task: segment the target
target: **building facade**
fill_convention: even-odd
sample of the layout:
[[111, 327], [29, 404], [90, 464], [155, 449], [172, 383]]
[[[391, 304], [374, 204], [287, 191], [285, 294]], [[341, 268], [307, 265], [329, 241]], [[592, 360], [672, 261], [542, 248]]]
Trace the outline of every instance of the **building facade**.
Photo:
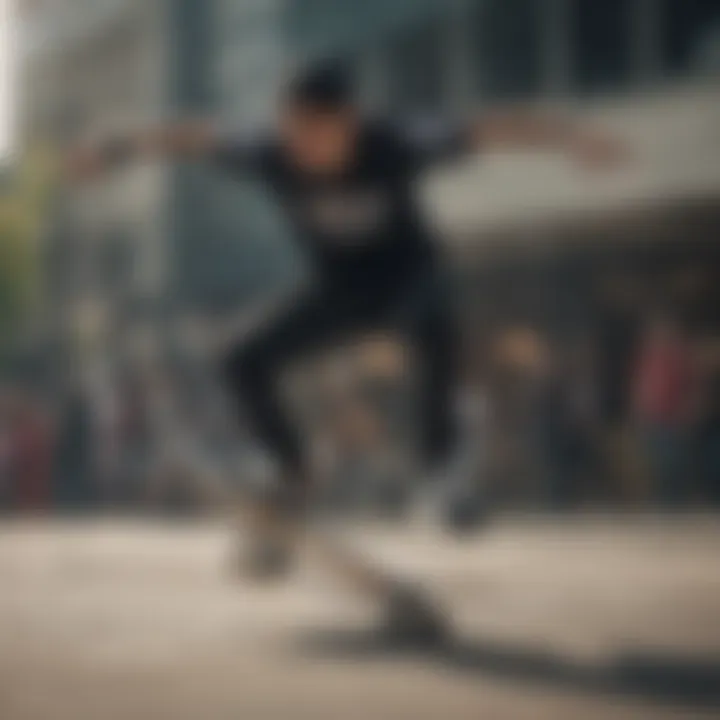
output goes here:
[[[362, 81], [365, 100], [376, 110], [403, 113], [424, 112], [463, 115], [499, 102], [561, 103], [582, 109], [621, 103], [630, 119], [638, 100], [670, 80], [690, 80], [708, 66], [720, 17], [714, 0], [378, 0], [180, 0], [26, 1], [24, 17], [24, 134], [63, 135], [153, 123], [169, 116], [213, 113], [229, 124], [256, 127], [271, 123], [276, 95], [290, 67], [310, 58], [339, 54], [354, 64]], [[208, 169], [158, 165], [132, 168], [69, 200], [66, 219], [50, 253], [60, 302], [49, 303], [68, 317], [125, 312], [127, 308], [165, 305], [211, 309], [239, 304], [296, 275], [301, 265], [272, 206], [258, 189], [229, 183]], [[517, 215], [518, 191], [497, 177], [477, 175], [471, 168], [462, 168], [429, 191], [446, 238], [464, 247], [481, 245], [488, 227], [506, 223], [498, 209], [506, 206], [508, 218]], [[552, 184], [522, 168], [528, 200]], [[476, 212], [475, 186], [492, 201], [485, 216]], [[563, 202], [573, 194], [558, 189]]]
[[[166, 58], [164, 19], [157, 4], [129, 0], [92, 3], [70, 0], [62, 3], [29, 2], [22, 6], [22, 143], [29, 149], [38, 144], [52, 149], [57, 156], [75, 142], [133, 127], [156, 123], [164, 113]], [[161, 296], [166, 282], [166, 219], [163, 211], [166, 195], [166, 171], [159, 166], [136, 166], [82, 189], [60, 188], [45, 244], [46, 317], [50, 330], [66, 342], [104, 330], [106, 346], [120, 323], [124, 323], [131, 308], [152, 304]]]

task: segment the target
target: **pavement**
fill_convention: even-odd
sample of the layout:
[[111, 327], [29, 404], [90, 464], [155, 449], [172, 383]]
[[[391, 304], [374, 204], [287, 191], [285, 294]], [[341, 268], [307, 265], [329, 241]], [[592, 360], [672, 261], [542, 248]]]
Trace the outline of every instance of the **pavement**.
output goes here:
[[221, 524], [111, 520], [78, 522], [18, 521], [0, 523], [0, 720], [295, 720], [576, 719], [720, 718], [720, 518], [696, 515], [665, 519], [642, 515], [586, 516], [567, 518], [509, 516], [497, 519], [480, 535], [459, 543], [425, 527], [397, 528], [366, 524], [343, 529], [359, 551], [395, 572], [423, 582], [446, 609], [453, 626], [452, 638], [438, 647], [396, 647], [377, 632], [378, 608], [353, 594], [310, 558], [294, 578], [283, 584], [258, 588], [233, 578], [227, 569], [232, 537]]

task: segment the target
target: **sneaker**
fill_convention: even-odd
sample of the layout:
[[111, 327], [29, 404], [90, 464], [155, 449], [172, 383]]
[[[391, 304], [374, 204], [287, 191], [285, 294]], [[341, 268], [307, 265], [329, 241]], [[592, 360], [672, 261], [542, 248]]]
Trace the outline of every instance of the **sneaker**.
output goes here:
[[[477, 409], [465, 407], [460, 415], [462, 430], [454, 450], [441, 467], [435, 469], [426, 479], [421, 494], [420, 507], [421, 515], [439, 523], [444, 529], [456, 533], [467, 533], [483, 525], [487, 516], [488, 505], [486, 493], [481, 483], [484, 456], [482, 439], [484, 435], [482, 425], [477, 419], [481, 415]], [[467, 405], [473, 399], [466, 397]]]
[[295, 565], [297, 534], [302, 524], [304, 516], [306, 494], [303, 488], [283, 483], [272, 487], [266, 486], [261, 493], [254, 493], [244, 507], [245, 533], [250, 535], [249, 541], [239, 543], [235, 559], [236, 572], [246, 578], [264, 581], [282, 579], [291, 573]]
[[393, 641], [405, 644], [413, 644], [432, 645], [440, 643], [446, 640], [449, 634], [449, 629], [445, 616], [433, 602], [420, 591], [405, 584], [399, 584], [390, 594], [385, 611], [383, 634]]
[[472, 477], [457, 474], [457, 469], [450, 465], [435, 473], [425, 483], [425, 487], [421, 490], [419, 499], [416, 503], [416, 517], [425, 522], [437, 523], [445, 530], [458, 534], [462, 534], [474, 531], [483, 525], [487, 516], [488, 504], [482, 490]]
[[488, 516], [488, 504], [480, 488], [474, 487], [461, 487], [450, 492], [445, 501], [442, 519], [442, 525], [447, 531], [457, 534], [463, 534], [479, 530], [485, 523]]
[[464, 454], [459, 452], [452, 457], [442, 466], [433, 471], [425, 480], [421, 489], [419, 499], [416, 503], [417, 514], [422, 520], [440, 524], [443, 529], [456, 533], [466, 533], [478, 529], [486, 520], [488, 509], [487, 497], [478, 479], [476, 472], [476, 464]]
[[290, 575], [294, 567], [295, 554], [291, 545], [276, 538], [255, 536], [248, 546], [242, 546], [241, 550], [237, 555], [235, 572], [240, 576], [253, 581], [264, 582], [282, 580]]

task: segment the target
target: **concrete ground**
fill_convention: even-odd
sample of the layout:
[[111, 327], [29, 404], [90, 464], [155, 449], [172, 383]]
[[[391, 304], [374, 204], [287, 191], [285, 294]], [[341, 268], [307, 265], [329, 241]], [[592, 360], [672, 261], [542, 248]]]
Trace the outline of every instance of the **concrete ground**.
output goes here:
[[230, 536], [220, 526], [108, 521], [78, 524], [17, 522], [0, 525], [0, 720], [225, 720], [503, 719], [686, 718], [720, 717], [720, 520], [702, 516], [665, 520], [629, 516], [613, 519], [593, 517], [563, 519], [501, 518], [477, 538], [459, 544], [424, 529], [353, 529], [358, 547], [392, 567], [424, 580], [448, 609], [455, 626], [455, 638], [442, 647], [411, 650], [392, 647], [373, 631], [374, 611], [337, 584], [309, 559], [288, 584], [262, 588], [231, 580], [225, 569]]

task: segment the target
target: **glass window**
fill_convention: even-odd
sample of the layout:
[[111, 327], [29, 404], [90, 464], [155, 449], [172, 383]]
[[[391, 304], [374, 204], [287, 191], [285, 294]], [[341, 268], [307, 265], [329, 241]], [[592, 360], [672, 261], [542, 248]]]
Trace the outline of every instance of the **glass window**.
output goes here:
[[632, 77], [632, 40], [633, 0], [575, 0], [571, 5], [571, 30], [572, 34], [571, 51], [572, 80], [574, 89], [583, 92], [601, 91], [620, 87]]
[[435, 112], [442, 108], [444, 99], [445, 53], [444, 43], [447, 36], [445, 23], [434, 21], [411, 26], [395, 37], [389, 46], [386, 56], [387, 80], [387, 95], [390, 109], [403, 112]]
[[542, 3], [537, 0], [491, 0], [485, 3], [479, 3], [473, 8], [471, 21], [474, 40], [472, 44], [473, 70], [476, 92], [479, 97], [510, 98], [533, 95], [540, 90], [542, 69], [541, 54], [542, 16]]
[[711, 39], [713, 31], [717, 33], [720, 26], [720, 2], [716, 0], [658, 0], [662, 5], [664, 34], [663, 41], [663, 53], [665, 69], [671, 73], [684, 73], [696, 66]]

